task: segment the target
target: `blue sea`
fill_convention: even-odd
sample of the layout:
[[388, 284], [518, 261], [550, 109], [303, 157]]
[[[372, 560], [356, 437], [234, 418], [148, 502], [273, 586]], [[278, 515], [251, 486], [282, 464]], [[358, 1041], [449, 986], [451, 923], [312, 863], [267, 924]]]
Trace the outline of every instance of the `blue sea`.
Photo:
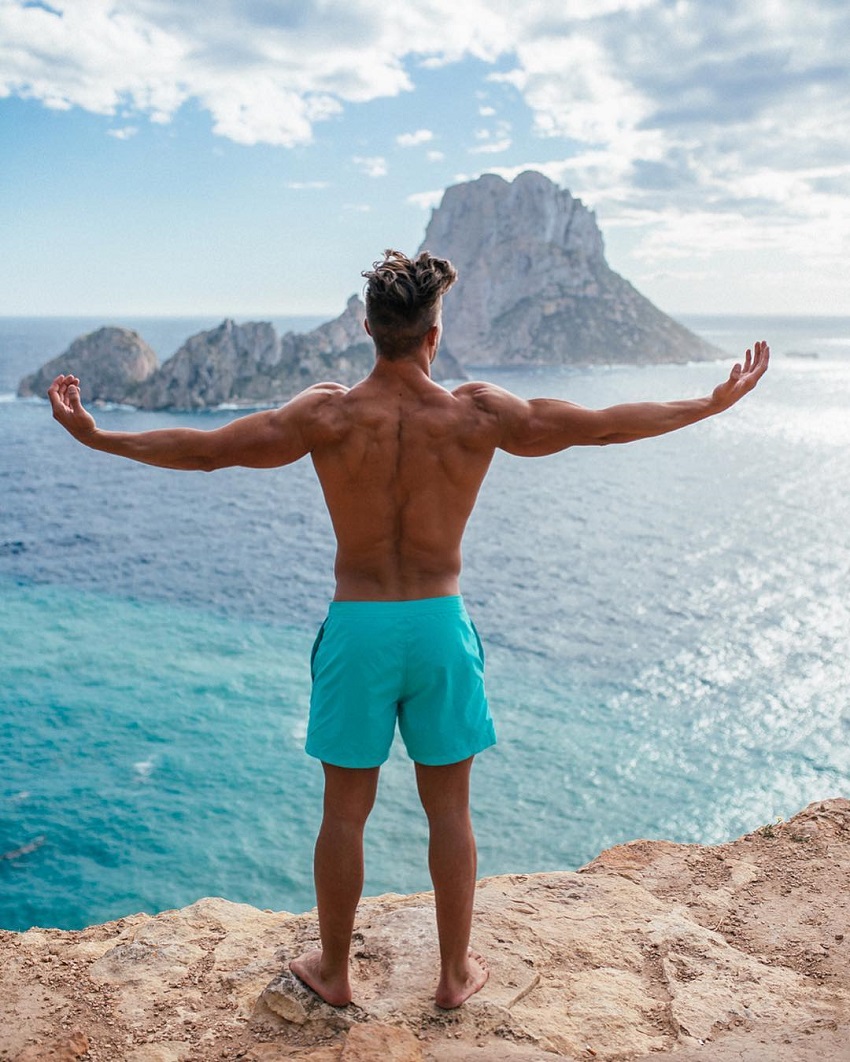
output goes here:
[[[475, 762], [472, 796], [482, 875], [578, 867], [609, 845], [639, 837], [718, 843], [795, 812], [810, 801], [850, 792], [850, 318], [690, 317], [684, 323], [731, 353], [727, 364], [489, 372], [490, 377], [524, 395], [551, 394], [592, 406], [708, 393], [747, 345], [769, 339], [775, 359], [759, 390], [732, 411], [670, 436], [626, 446], [581, 449], [534, 461], [498, 454], [466, 536], [464, 591], [487, 652], [489, 692], [501, 742]], [[135, 912], [176, 908], [208, 894], [295, 913], [313, 906], [311, 860], [321, 801], [321, 770], [302, 752], [309, 687], [308, 652], [332, 591], [333, 534], [309, 462], [278, 470], [183, 473], [150, 468], [82, 449], [52, 421], [46, 401], [15, 399], [17, 381], [103, 319], [0, 319], [0, 927], [78, 927]], [[426, 831], [409, 764], [397, 746], [382, 775], [378, 804], [367, 830], [367, 894], [427, 889]], [[102, 427], [132, 430], [183, 424], [214, 428], [234, 412], [175, 414], [104, 408], [96, 414]], [[115, 320], [138, 329], [164, 359], [189, 335], [215, 319]], [[274, 319], [277, 327], [304, 329], [317, 321]]]

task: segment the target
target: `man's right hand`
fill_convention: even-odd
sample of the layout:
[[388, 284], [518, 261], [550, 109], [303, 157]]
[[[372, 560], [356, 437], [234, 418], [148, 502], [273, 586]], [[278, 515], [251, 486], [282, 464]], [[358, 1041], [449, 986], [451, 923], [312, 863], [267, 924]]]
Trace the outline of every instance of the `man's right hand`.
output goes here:
[[60, 375], [55, 378], [48, 391], [48, 396], [51, 403], [54, 418], [73, 436], [81, 441], [85, 441], [85, 437], [92, 434], [96, 429], [95, 420], [82, 405], [80, 394], [79, 379], [71, 375]]
[[92, 449], [117, 455], [146, 464], [170, 469], [208, 472], [221, 468], [237, 466], [256, 468], [280, 467], [300, 459], [310, 452], [313, 443], [305, 435], [305, 426], [314, 433], [319, 409], [334, 396], [347, 391], [342, 385], [328, 383], [313, 385], [280, 407], [248, 414], [215, 429], [177, 427], [137, 432], [107, 431], [98, 429], [94, 419], [82, 405], [78, 378], [72, 375], [59, 375], [48, 390], [54, 418], [77, 440]]

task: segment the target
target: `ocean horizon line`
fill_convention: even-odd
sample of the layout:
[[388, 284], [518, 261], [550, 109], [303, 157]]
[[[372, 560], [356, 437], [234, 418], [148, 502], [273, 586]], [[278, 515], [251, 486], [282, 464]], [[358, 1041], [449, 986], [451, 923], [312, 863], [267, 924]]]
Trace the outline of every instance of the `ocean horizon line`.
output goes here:
[[[301, 310], [295, 311], [276, 310], [226, 311], [197, 311], [173, 313], [159, 313], [148, 311], [102, 311], [63, 313], [0, 313], [0, 321], [31, 320], [82, 320], [105, 317], [123, 317], [150, 320], [192, 320], [200, 318], [213, 317], [223, 320], [230, 319], [263, 318], [313, 318], [332, 319], [343, 311], [337, 308], [326, 312]], [[757, 311], [751, 312], [712, 312], [677, 310], [664, 310], [668, 315], [680, 318], [703, 319], [747, 320], [760, 319], [778, 321], [800, 321], [813, 320], [834, 321], [850, 319], [850, 310], [843, 313], [806, 313]]]

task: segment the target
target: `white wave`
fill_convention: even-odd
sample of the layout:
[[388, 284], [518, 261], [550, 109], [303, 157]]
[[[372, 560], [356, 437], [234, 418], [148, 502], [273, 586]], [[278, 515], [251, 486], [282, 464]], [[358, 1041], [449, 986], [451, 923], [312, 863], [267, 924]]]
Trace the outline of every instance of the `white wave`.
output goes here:
[[241, 403], [227, 402], [221, 403], [211, 408], [211, 410], [199, 410], [196, 412], [236, 412], [245, 413], [257, 410], [263, 410], [276, 408], [276, 403], [262, 403], [257, 401], [249, 403]]
[[0, 396], [0, 402], [5, 403], [19, 403], [26, 404], [49, 405], [49, 399], [45, 396], [36, 395], [24, 396], [19, 396], [14, 393], [2, 393]]
[[148, 778], [154, 769], [155, 763], [153, 759], [148, 759], [146, 760], [138, 761], [133, 764], [133, 769], [138, 779], [144, 779]]

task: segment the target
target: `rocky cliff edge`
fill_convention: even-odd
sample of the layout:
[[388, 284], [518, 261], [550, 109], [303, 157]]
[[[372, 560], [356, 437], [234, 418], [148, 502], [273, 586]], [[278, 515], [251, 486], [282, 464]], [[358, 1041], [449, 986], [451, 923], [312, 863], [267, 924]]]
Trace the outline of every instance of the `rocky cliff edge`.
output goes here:
[[437, 972], [432, 895], [386, 896], [365, 900], [358, 912], [354, 952], [355, 1004], [338, 1010], [324, 1004], [286, 973], [287, 960], [318, 937], [315, 912], [297, 916], [211, 899], [151, 917], [142, 913], [79, 932], [38, 929], [0, 936], [0, 1058], [24, 1062], [208, 1062], [212, 1060], [342, 1062], [482, 1062], [673, 1059], [683, 1062], [836, 1062], [850, 1059], [850, 800], [834, 799], [812, 804], [787, 823], [767, 825], [731, 843], [711, 847], [639, 840], [607, 850], [580, 871], [495, 877], [479, 882], [473, 944], [488, 957], [492, 976], [482, 992], [456, 1012], [439, 1011], [431, 1002]]

